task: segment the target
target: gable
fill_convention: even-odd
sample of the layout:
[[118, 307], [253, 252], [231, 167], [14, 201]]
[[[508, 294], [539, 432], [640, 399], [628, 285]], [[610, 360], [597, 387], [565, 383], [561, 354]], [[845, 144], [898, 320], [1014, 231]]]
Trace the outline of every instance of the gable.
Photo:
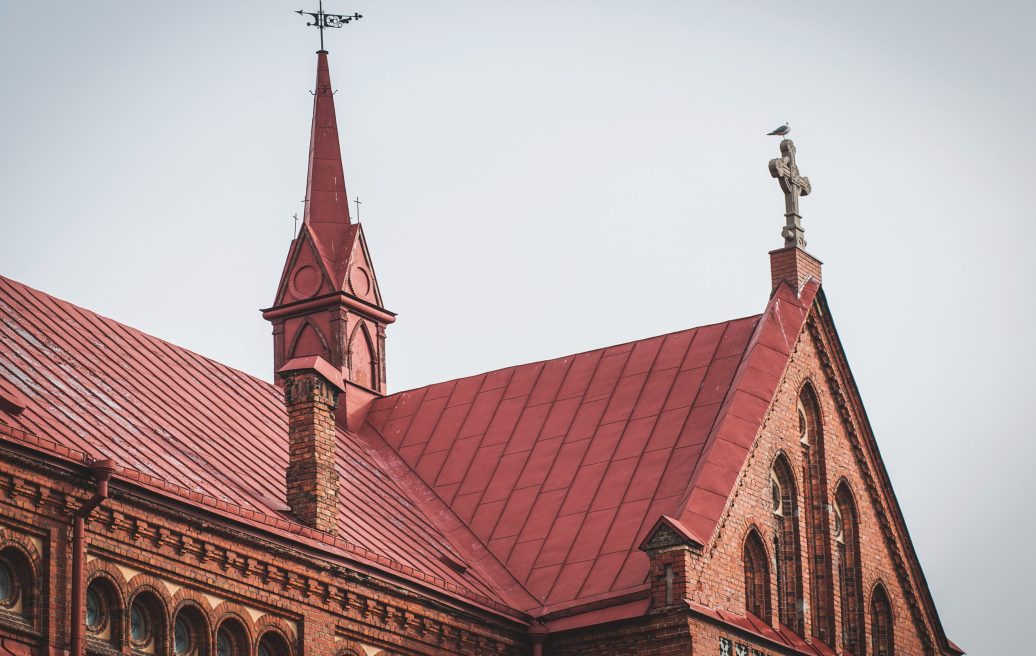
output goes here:
[[[758, 531], [767, 550], [771, 576], [775, 575], [777, 522], [771, 497], [771, 473], [778, 458], [788, 462], [797, 498], [802, 591], [807, 615], [806, 631], [814, 634], [823, 600], [812, 585], [820, 563], [810, 551], [811, 533], [809, 480], [816, 480], [817, 472], [808, 466], [808, 450], [823, 448], [823, 512], [832, 523], [825, 540], [836, 601], [846, 594], [838, 562], [845, 556], [834, 539], [833, 508], [839, 493], [851, 492], [859, 533], [863, 537], [859, 542], [864, 609], [869, 606], [871, 593], [879, 584], [888, 591], [897, 617], [905, 618], [896, 635], [897, 644], [922, 654], [938, 646], [937, 651], [958, 653], [945, 638], [898, 509], [822, 293], [817, 298], [793, 348], [757, 439], [753, 442], [720, 517], [714, 539], [701, 554], [695, 575], [702, 583], [692, 602], [742, 616], [746, 614], [745, 587], [728, 575], [743, 568], [743, 543], [750, 531]], [[807, 431], [805, 443], [801, 438], [799, 416], [800, 399], [809, 399], [811, 388], [816, 398], [817, 427]], [[833, 636], [845, 636], [838, 602], [830, 608], [840, 629]], [[779, 599], [776, 579], [771, 589], [774, 620], [778, 619]]]

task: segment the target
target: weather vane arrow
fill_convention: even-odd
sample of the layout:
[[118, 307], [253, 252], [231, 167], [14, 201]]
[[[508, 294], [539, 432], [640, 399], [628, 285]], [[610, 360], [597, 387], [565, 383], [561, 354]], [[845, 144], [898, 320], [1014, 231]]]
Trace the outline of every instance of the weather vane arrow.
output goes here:
[[294, 12], [302, 16], [311, 16], [314, 22], [307, 22], [307, 26], [313, 26], [317, 27], [320, 33], [320, 50], [324, 51], [324, 30], [327, 28], [340, 28], [353, 21], [361, 19], [362, 15], [355, 13], [351, 15], [334, 14], [324, 13], [322, 6], [322, 0], [320, 0], [318, 7], [318, 12], [309, 12], [302, 10]]

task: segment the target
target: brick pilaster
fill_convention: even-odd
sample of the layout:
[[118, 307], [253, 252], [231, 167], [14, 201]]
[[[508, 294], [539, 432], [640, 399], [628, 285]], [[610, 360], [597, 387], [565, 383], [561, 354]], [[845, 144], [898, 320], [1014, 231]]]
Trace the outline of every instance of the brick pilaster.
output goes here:
[[314, 370], [289, 371], [283, 376], [285, 400], [289, 422], [289, 463], [286, 473], [287, 504], [302, 523], [321, 531], [333, 534], [337, 527], [338, 503], [338, 477], [335, 465], [335, 450], [336, 438], [335, 419], [339, 390]]
[[690, 596], [690, 585], [689, 578], [691, 566], [691, 548], [685, 545], [680, 545], [658, 550], [647, 551], [650, 561], [651, 603], [651, 609], [655, 610], [682, 605], [684, 600]]

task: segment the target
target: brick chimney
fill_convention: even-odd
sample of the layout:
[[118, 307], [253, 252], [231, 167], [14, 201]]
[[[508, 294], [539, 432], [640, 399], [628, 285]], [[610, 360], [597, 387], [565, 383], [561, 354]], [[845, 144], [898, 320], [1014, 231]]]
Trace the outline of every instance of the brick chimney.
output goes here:
[[796, 291], [800, 290], [809, 278], [815, 279], [818, 283], [821, 282], [821, 268], [822, 262], [798, 246], [787, 246], [783, 248], [769, 252], [770, 257], [772, 289], [777, 287], [781, 282], [786, 282], [793, 287]]
[[338, 476], [336, 468], [336, 428], [335, 417], [339, 395], [345, 389], [341, 373], [320, 357], [295, 358], [285, 364], [278, 372], [283, 384], [285, 402], [288, 415], [289, 461], [286, 473], [286, 489], [287, 503], [300, 522], [312, 528], [331, 534], [336, 533], [338, 514]]

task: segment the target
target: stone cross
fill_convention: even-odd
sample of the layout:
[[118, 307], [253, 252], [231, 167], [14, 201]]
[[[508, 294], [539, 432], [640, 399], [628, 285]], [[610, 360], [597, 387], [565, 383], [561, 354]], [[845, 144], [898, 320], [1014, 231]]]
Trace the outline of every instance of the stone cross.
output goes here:
[[805, 248], [804, 230], [801, 224], [801, 216], [799, 212], [799, 197], [808, 195], [812, 189], [808, 178], [800, 175], [795, 159], [796, 148], [790, 139], [785, 139], [780, 142], [781, 157], [770, 160], [769, 169], [772, 177], [777, 178], [784, 193], [785, 199], [785, 210], [786, 223], [782, 231], [782, 235], [785, 240], [785, 247], [795, 246]]

